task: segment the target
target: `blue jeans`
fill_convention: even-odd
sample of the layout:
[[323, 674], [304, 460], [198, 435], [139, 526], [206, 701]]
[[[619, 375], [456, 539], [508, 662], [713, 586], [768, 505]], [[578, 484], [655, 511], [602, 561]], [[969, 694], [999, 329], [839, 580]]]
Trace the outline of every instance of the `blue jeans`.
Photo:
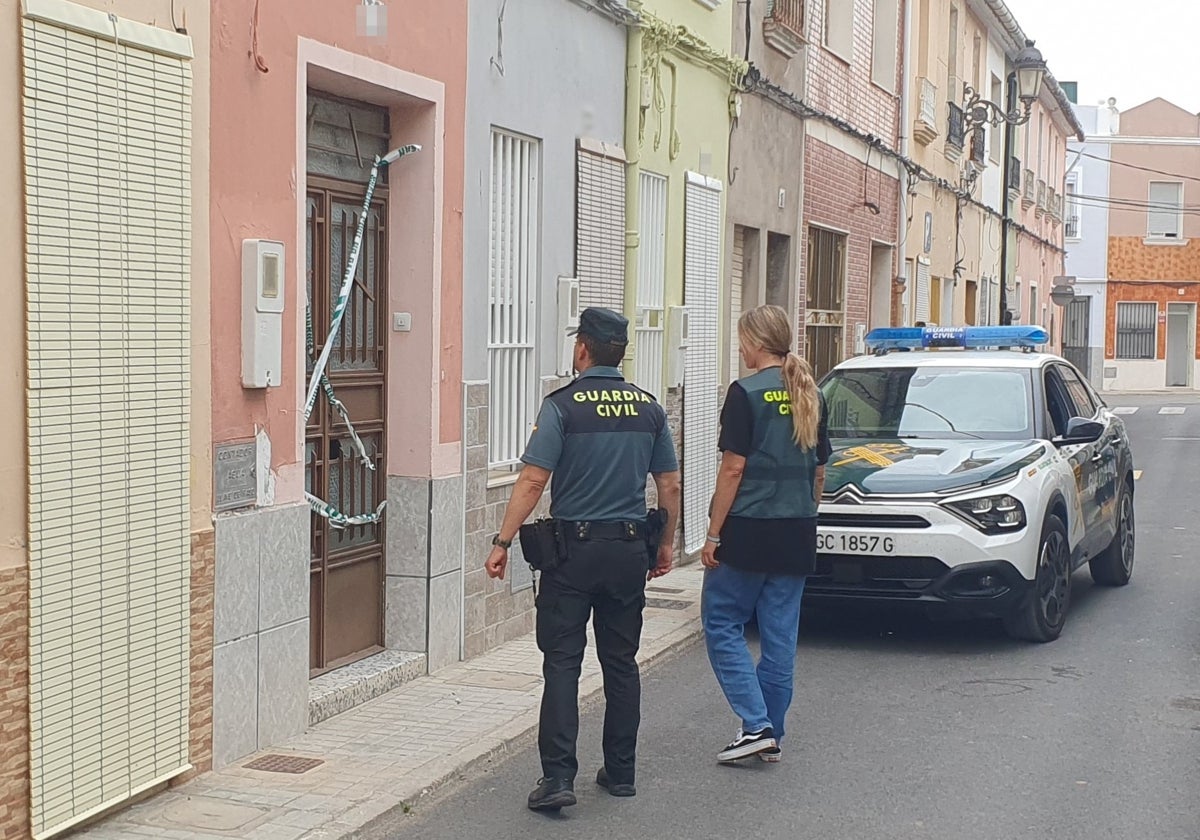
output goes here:
[[[785, 718], [793, 696], [794, 668], [804, 577], [748, 572], [724, 564], [705, 572], [702, 596], [702, 621], [709, 658], [716, 677], [732, 709], [742, 720], [744, 732], [758, 732], [769, 725], [780, 743], [785, 733]], [[745, 638], [745, 625], [757, 611], [761, 642], [761, 657], [756, 667]]]

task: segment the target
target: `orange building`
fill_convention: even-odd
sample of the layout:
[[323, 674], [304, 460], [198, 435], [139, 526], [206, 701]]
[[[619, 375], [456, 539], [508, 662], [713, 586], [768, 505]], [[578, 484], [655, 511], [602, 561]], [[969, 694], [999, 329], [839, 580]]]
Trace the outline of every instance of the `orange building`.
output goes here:
[[1108, 275], [1104, 378], [1105, 390], [1157, 389], [1167, 387], [1195, 388], [1200, 382], [1200, 365], [1197, 361], [1197, 309], [1200, 304], [1200, 175], [1200, 117], [1161, 99], [1156, 99], [1121, 114], [1120, 130], [1109, 139], [1111, 160], [1109, 196]]

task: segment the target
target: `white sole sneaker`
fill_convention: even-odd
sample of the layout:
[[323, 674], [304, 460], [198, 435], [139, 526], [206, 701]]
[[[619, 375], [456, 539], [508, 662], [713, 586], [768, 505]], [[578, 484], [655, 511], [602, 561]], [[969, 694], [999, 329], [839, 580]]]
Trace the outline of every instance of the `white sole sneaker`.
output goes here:
[[718, 763], [731, 763], [773, 749], [778, 745], [773, 737], [750, 737], [742, 735], [718, 754], [717, 759]]
[[760, 760], [766, 763], [779, 763], [782, 759], [782, 754], [780, 748], [777, 746], [759, 753], [758, 754]]

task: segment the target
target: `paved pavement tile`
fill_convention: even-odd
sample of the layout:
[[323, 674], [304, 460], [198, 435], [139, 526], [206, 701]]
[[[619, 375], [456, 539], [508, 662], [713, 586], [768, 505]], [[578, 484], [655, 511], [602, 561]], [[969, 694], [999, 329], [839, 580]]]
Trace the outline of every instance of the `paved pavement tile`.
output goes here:
[[[318, 757], [326, 763], [300, 776], [245, 769], [254, 756], [165, 792], [146, 803], [118, 813], [74, 836], [82, 840], [112, 840], [153, 837], [163, 840], [206, 840], [234, 836], [251, 840], [338, 840], [388, 811], [427, 795], [477, 762], [500, 751], [535, 727], [541, 687], [541, 659], [532, 633], [475, 659], [411, 681], [372, 701], [313, 726], [305, 734], [265, 752]], [[692, 566], [676, 570], [658, 584], [683, 591], [668, 596], [690, 603], [684, 610], [648, 609], [639, 661], [651, 662], [697, 637], [702, 569]], [[581, 696], [593, 695], [601, 689], [600, 667], [590, 643], [581, 678]], [[248, 817], [244, 825], [233, 831], [213, 832], [212, 815], [222, 809]]]

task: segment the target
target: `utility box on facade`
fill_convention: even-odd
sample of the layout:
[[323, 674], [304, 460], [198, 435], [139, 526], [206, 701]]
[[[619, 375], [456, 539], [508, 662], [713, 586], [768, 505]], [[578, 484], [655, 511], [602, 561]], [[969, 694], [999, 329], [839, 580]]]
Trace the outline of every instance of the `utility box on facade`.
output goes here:
[[285, 263], [284, 246], [280, 242], [258, 239], [243, 240], [242, 255], [242, 380], [244, 388], [263, 388], [282, 385], [282, 325], [285, 300]]

